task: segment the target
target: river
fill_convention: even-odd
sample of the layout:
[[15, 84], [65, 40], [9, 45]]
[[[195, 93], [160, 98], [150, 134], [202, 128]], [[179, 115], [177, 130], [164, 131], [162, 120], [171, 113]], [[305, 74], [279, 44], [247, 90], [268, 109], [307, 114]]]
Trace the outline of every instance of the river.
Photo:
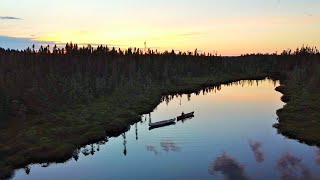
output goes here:
[[[179, 95], [168, 98], [158, 105], [156, 109], [149, 114], [143, 115], [141, 122], [131, 126], [130, 130], [118, 137], [110, 137], [104, 142], [86, 146], [77, 151], [72, 159], [64, 163], [52, 164], [37, 164], [31, 165], [24, 169], [17, 170], [13, 179], [19, 180], [36, 179], [162, 179], [286, 179], [294, 178], [301, 179], [320, 179], [320, 150], [315, 147], [309, 146], [287, 138], [278, 133], [272, 125], [277, 122], [276, 110], [283, 107], [284, 103], [279, 99], [282, 95], [273, 89], [280, 83], [269, 80], [261, 81], [241, 81], [231, 84], [209, 89], [196, 94], [186, 95]], [[154, 122], [175, 117], [183, 112], [195, 111], [194, 118], [179, 121], [172, 125], [150, 130], [148, 125], [149, 121]]]

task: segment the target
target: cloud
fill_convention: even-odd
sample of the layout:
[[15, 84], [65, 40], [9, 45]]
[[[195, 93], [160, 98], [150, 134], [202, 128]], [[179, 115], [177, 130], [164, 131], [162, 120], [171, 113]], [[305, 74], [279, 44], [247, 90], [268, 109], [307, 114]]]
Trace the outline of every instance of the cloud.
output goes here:
[[249, 145], [255, 157], [256, 161], [260, 163], [264, 161], [264, 154], [261, 149], [263, 144], [261, 142], [249, 141]]
[[243, 165], [242, 165], [235, 159], [229, 156], [228, 154], [224, 153], [223, 154], [215, 159], [209, 168], [209, 173], [213, 175], [215, 171], [216, 172], [221, 172], [223, 175], [225, 180], [231, 180], [235, 179], [240, 180], [248, 180], [249, 178], [246, 173]]
[[39, 48], [40, 45], [52, 45], [55, 43], [51, 41], [39, 41], [32, 38], [23, 37], [19, 37], [1, 36], [0, 34], [0, 47], [3, 48], [7, 49], [7, 48], [11, 49], [15, 49], [22, 50], [28, 48], [26, 47], [31, 47], [34, 43], [35, 47], [35, 48]]
[[0, 19], [3, 20], [24, 20], [22, 19], [17, 17], [5, 16], [0, 16]]
[[[39, 49], [41, 45], [46, 46], [46, 45], [50, 45], [52, 48], [55, 44], [59, 47], [65, 47], [66, 43], [51, 41], [39, 40], [35, 39], [38, 37], [36, 35], [32, 34], [31, 33], [30, 37], [16, 37], [6, 36], [0, 35], [0, 48], [8, 49], [14, 49], [23, 50], [29, 47], [31, 48], [33, 44], [34, 46], [35, 44], [35, 50]], [[115, 48], [117, 49], [120, 48], [122, 49], [130, 46], [123, 44], [107, 44], [89, 43], [80, 43], [72, 42], [78, 45], [80, 47], [85, 46], [85, 47], [89, 44], [93, 47], [96, 47], [101, 45], [105, 46], [107, 45], [110, 49], [114, 47]]]
[[312, 174], [308, 168], [302, 163], [302, 159], [295, 156], [289, 153], [284, 153], [280, 158], [277, 163], [277, 168], [280, 174], [280, 179], [285, 180], [291, 180], [306, 179], [311, 180], [309, 179], [314, 179]]

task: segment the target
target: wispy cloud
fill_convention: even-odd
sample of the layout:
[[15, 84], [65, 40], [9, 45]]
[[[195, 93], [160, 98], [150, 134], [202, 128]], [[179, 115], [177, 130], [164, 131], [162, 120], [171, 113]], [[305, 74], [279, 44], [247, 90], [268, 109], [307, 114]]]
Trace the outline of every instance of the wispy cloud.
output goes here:
[[16, 17], [8, 16], [0, 16], [0, 19], [3, 20], [22, 20], [24, 19]]
[[1, 36], [0, 34], [0, 46], [1, 48], [18, 49], [22, 50], [23, 49], [27, 49], [25, 48], [30, 47], [34, 44], [36, 48], [39, 48], [40, 45], [52, 45], [55, 43], [51, 41], [39, 41], [32, 38], [23, 37], [19, 37]]

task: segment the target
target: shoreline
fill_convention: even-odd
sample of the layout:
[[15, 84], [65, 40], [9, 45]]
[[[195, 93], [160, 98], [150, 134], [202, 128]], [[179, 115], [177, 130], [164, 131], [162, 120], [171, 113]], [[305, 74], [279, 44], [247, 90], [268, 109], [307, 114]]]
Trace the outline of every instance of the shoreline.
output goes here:
[[310, 119], [310, 113], [303, 113], [302, 112], [303, 116], [296, 117], [295, 113], [301, 113], [301, 111], [296, 111], [293, 103], [291, 103], [292, 99], [289, 94], [290, 94], [290, 88], [285, 85], [281, 85], [274, 89], [284, 95], [280, 99], [285, 103], [284, 107], [277, 110], [276, 113], [278, 117], [278, 122], [272, 126], [277, 129], [278, 133], [290, 139], [296, 140], [300, 143], [307, 144], [305, 145], [320, 147], [320, 138], [319, 133], [310, 133], [309, 135], [309, 130], [313, 128], [317, 131], [317, 125], [314, 121], [317, 119]]

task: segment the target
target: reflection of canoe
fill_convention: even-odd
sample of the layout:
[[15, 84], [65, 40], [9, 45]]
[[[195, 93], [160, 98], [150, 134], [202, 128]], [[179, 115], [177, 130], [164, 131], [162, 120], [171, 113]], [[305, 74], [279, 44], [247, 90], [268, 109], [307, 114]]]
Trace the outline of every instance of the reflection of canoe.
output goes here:
[[152, 127], [157, 127], [162, 126], [173, 123], [175, 122], [176, 118], [172, 118], [174, 119], [165, 120], [153, 123], [149, 123], [149, 126]]
[[170, 122], [172, 123], [168, 123], [163, 125], [154, 126], [150, 126], [149, 129], [150, 130], [163, 127], [170, 126], [170, 125], [174, 125], [177, 123], [173, 122]]
[[187, 121], [193, 118], [195, 116], [194, 115], [190, 116], [190, 117], [178, 120], [179, 122], [180, 120], [183, 124], [186, 120]]
[[183, 112], [179, 117], [178, 115], [177, 120], [182, 120], [188, 118], [194, 117], [194, 112], [190, 112], [190, 113], [183, 114]]

